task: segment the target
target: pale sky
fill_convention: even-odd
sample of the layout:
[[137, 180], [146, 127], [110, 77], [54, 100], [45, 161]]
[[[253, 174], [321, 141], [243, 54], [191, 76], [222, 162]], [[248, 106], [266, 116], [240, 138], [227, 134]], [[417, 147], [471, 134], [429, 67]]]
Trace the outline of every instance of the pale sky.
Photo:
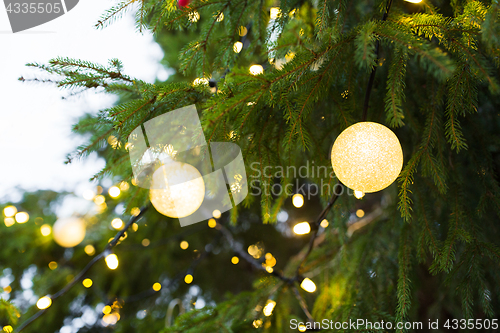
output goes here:
[[74, 150], [83, 140], [71, 133], [71, 127], [77, 118], [86, 112], [94, 112], [112, 105], [115, 100], [113, 96], [101, 94], [89, 93], [62, 101], [61, 96], [67, 96], [69, 92], [52, 86], [21, 82], [17, 80], [21, 76], [28, 78], [36, 76], [36, 71], [24, 66], [29, 62], [45, 63], [50, 59], [57, 56], [65, 56], [88, 60], [105, 64], [110, 58], [119, 58], [124, 63], [124, 73], [137, 78], [151, 82], [157, 77], [165, 80], [168, 74], [159, 64], [164, 54], [149, 32], [142, 34], [135, 31], [133, 18], [129, 14], [104, 30], [95, 30], [94, 24], [103, 12], [117, 2], [109, 0], [81, 0], [75, 8], [64, 15], [52, 21], [24, 32], [12, 34], [5, 7], [0, 3], [0, 202], [10, 199], [15, 201], [20, 198], [16, 186], [26, 190], [47, 189], [76, 191], [77, 196], [92, 185], [87, 180], [105, 165], [94, 156], [70, 165], [64, 165], [66, 155]]

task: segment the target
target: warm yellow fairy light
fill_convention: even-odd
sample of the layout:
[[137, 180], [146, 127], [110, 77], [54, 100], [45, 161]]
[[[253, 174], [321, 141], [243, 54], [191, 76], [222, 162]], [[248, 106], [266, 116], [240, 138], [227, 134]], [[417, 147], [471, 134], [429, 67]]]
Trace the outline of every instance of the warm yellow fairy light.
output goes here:
[[238, 28], [238, 32], [239, 36], [245, 36], [248, 32], [247, 28], [243, 26], [240, 26], [239, 30]]
[[194, 12], [189, 13], [188, 16], [189, 21], [194, 23], [197, 22], [200, 18], [200, 14], [196, 11], [192, 11]]
[[114, 229], [119, 230], [123, 229], [124, 223], [120, 218], [116, 218], [111, 221], [111, 225]]
[[243, 43], [239, 41], [238, 41], [234, 43], [233, 47], [233, 51], [236, 53], [240, 53], [243, 47]]
[[110, 254], [105, 257], [105, 261], [109, 269], [114, 270], [118, 267], [119, 263], [119, 262], [118, 258], [116, 254]]
[[45, 224], [41, 226], [40, 231], [43, 236], [49, 236], [51, 234], [52, 230], [51, 226], [47, 224]]
[[354, 193], [355, 198], [360, 199], [364, 197], [365, 193], [362, 191], [355, 190]]
[[82, 219], [74, 217], [70, 217], [68, 218], [62, 218], [56, 221], [53, 227], [52, 231], [53, 237], [56, 243], [63, 247], [69, 248], [74, 247], [81, 243], [85, 237], [86, 232], [86, 228], [85, 223]]
[[113, 186], [109, 188], [108, 192], [111, 197], [115, 198], [119, 196], [121, 192], [120, 188], [117, 187], [117, 186]]
[[224, 20], [224, 14], [221, 12], [217, 15], [216, 20], [218, 22], [220, 22]]
[[258, 328], [262, 326], [263, 322], [261, 319], [257, 319], [253, 321], [253, 326], [256, 328]]
[[298, 331], [301, 332], [306, 332], [307, 328], [305, 325], [302, 324], [298, 326]]
[[88, 200], [89, 201], [93, 200], [95, 196], [94, 190], [93, 192], [92, 190], [88, 189], [89, 190], [85, 190], [82, 195], [84, 199]]
[[[171, 162], [162, 166], [155, 171], [152, 178], [152, 184], [150, 192], [150, 196], [151, 202], [158, 212], [169, 217], [178, 218], [186, 217], [194, 213], [201, 205], [204, 199], [205, 191], [205, 185], [201, 174], [196, 168], [186, 163], [175, 162]], [[170, 187], [169, 183], [173, 184]]]
[[12, 287], [10, 286], [6, 286], [8, 287], [4, 287], [3, 290], [6, 294], [7, 292], [7, 294], [12, 292]]
[[104, 315], [110, 314], [112, 310], [111, 306], [107, 305], [105, 306], [104, 306], [102, 311]]
[[221, 217], [221, 213], [219, 209], [218, 211], [217, 209], [213, 211], [212, 214], [215, 219], [219, 219]]
[[141, 244], [145, 247], [149, 246], [150, 244], [150, 240], [146, 238], [142, 240]]
[[263, 314], [268, 317], [269, 316], [271, 316], [275, 306], [276, 306], [276, 302], [273, 300], [268, 300], [266, 304], [263, 309]]
[[139, 215], [141, 210], [139, 210], [141, 209], [137, 207], [133, 207], [131, 210], [131, 215], [133, 216], [137, 216]]
[[411, 3], [418, 3], [422, 2], [422, 0], [404, 0]]
[[36, 306], [41, 310], [49, 308], [51, 306], [52, 302], [51, 298], [47, 296], [43, 296], [45, 297], [42, 297], [37, 301]]
[[6, 218], [7, 217], [13, 217], [17, 212], [17, 208], [14, 206], [8, 206], [4, 208], [3, 212]]
[[297, 224], [293, 227], [293, 229], [294, 233], [298, 235], [302, 235], [310, 233], [311, 230], [310, 225], [308, 222], [301, 222]]
[[252, 75], [256, 75], [263, 74], [264, 70], [262, 66], [257, 64], [250, 66], [249, 70]]
[[297, 208], [298, 208], [302, 207], [304, 203], [304, 199], [302, 195], [303, 194], [298, 193], [294, 195], [293, 194], [292, 200], [292, 204]]
[[6, 226], [6, 227], [10, 227], [15, 224], [15, 219], [11, 217], [6, 217], [4, 220], [4, 222]]
[[49, 269], [54, 270], [58, 267], [58, 266], [57, 262], [53, 261], [50, 261], [48, 265]]
[[85, 246], [84, 250], [87, 255], [91, 256], [95, 254], [95, 250], [94, 246], [89, 244]]
[[331, 156], [333, 169], [336, 175], [343, 184], [352, 189], [366, 193], [377, 192], [387, 187], [395, 181], [401, 171], [403, 163], [403, 155], [401, 146], [399, 141], [395, 134], [388, 128], [380, 124], [372, 122], [360, 122], [349, 127], [338, 136], [332, 148]]
[[193, 85], [207, 85], [209, 84], [209, 80], [206, 78], [195, 78], [197, 79], [193, 80]]
[[3, 327], [3, 332], [8, 333], [12, 333], [13, 331], [13, 327], [11, 325], [7, 325]]
[[16, 222], [20, 223], [21, 224], [27, 222], [29, 219], [29, 214], [25, 212], [19, 212], [15, 214], [15, 218]]
[[193, 281], [193, 276], [191, 274], [187, 274], [184, 279], [185, 283], [188, 284], [192, 283]]
[[83, 280], [82, 283], [85, 288], [89, 288], [93, 285], [93, 281], [89, 278], [87, 278]]
[[93, 198], [95, 204], [100, 205], [104, 204], [105, 202], [105, 197], [102, 195], [98, 195], [94, 197], [94, 200]]
[[270, 10], [270, 17], [271, 19], [275, 19], [279, 17], [281, 14], [281, 9], [277, 7], [272, 7]]
[[211, 228], [215, 228], [216, 226], [216, 220], [212, 218], [208, 220], [208, 226]]
[[310, 293], [312, 293], [316, 291], [316, 286], [314, 282], [308, 278], [305, 278], [302, 282], [300, 286], [301, 286], [301, 288]]
[[359, 218], [362, 218], [365, 214], [365, 213], [362, 209], [358, 209], [356, 212], [356, 216]]
[[189, 243], [186, 241], [181, 241], [180, 245], [181, 249], [185, 250], [189, 247]]
[[235, 265], [239, 263], [239, 258], [237, 256], [233, 256], [231, 259], [232, 264], [236, 264]]
[[266, 266], [265, 268], [268, 273], [272, 273], [273, 272], [273, 268], [269, 266]]
[[129, 183], [125, 181], [122, 181], [119, 185], [119, 189], [122, 191], [127, 191], [130, 187]]
[[158, 283], [154, 283], [152, 288], [153, 288], [154, 291], [160, 291], [162, 287], [162, 285], [161, 284], [157, 282]]
[[321, 227], [323, 228], [327, 228], [329, 224], [329, 222], [325, 219], [324, 218], [320, 224]]

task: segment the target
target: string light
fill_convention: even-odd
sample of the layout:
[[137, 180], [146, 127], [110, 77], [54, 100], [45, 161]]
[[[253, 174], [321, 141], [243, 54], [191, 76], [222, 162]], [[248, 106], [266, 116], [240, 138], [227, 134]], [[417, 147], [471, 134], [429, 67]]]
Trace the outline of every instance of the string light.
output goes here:
[[138, 216], [140, 213], [140, 208], [136, 207], [133, 207], [131, 210], [131, 215], [134, 216]]
[[41, 310], [42, 310], [46, 309], [50, 307], [52, 303], [52, 299], [50, 297], [46, 296], [42, 297], [37, 301], [36, 306]]
[[233, 256], [231, 259], [232, 264], [236, 265], [237, 264], [239, 263], [239, 258], [237, 256]]
[[324, 218], [320, 224], [321, 227], [323, 228], [327, 228], [329, 224], [329, 222], [325, 219]]
[[193, 85], [197, 86], [198, 85], [207, 85], [209, 84], [209, 80], [206, 78], [195, 78], [197, 79], [193, 80]]
[[105, 305], [107, 306], [104, 306], [102, 311], [104, 315], [110, 314], [112, 310], [112, 309], [109, 305]]
[[57, 262], [53, 261], [50, 261], [48, 265], [49, 269], [54, 270], [58, 267], [58, 266]]
[[271, 316], [274, 309], [276, 305], [276, 302], [273, 300], [269, 299], [263, 309], [263, 314], [268, 317]]
[[146, 238], [142, 240], [141, 244], [145, 247], [149, 246], [150, 244], [150, 240]]
[[13, 327], [9, 325], [7, 325], [3, 327], [3, 331], [7, 333], [12, 333], [13, 331]]
[[118, 321], [119, 319], [119, 315], [116, 313], [110, 313], [112, 314], [108, 314], [104, 315], [102, 321], [103, 321], [105, 325], [115, 325]]
[[180, 244], [180, 248], [184, 250], [185, 250], [189, 247], [189, 243], [186, 241], [182, 241]]
[[7, 217], [12, 217], [17, 213], [17, 209], [16, 207], [11, 205], [4, 208], [3, 212], [6, 218]]
[[302, 235], [310, 233], [311, 229], [309, 222], [301, 222], [297, 224], [293, 227], [293, 229], [294, 233], [298, 235]]
[[87, 201], [92, 201], [94, 199], [95, 195], [94, 191], [90, 190], [90, 189], [86, 190], [85, 190], [82, 195], [84, 199], [89, 200]]
[[131, 186], [127, 183], [129, 182], [123, 181], [119, 184], [119, 189], [122, 191], [127, 191], [130, 187]]
[[292, 199], [292, 203], [296, 208], [300, 208], [302, 207], [304, 203], [304, 199], [302, 194], [298, 193], [294, 195], [293, 195]]
[[93, 281], [89, 278], [87, 278], [83, 280], [82, 283], [85, 288], [89, 288], [93, 285]]
[[116, 218], [112, 220], [111, 225], [114, 229], [119, 230], [120, 230], [124, 227], [124, 223], [120, 218]]
[[161, 290], [162, 286], [161, 284], [157, 282], [158, 283], [154, 283], [152, 289], [153, 287], [153, 290], [157, 292]]
[[50, 235], [52, 231], [52, 229], [50, 225], [46, 224], [45, 224], [41, 226], [40, 231], [43, 236], [45, 236], [45, 237]]
[[253, 321], [253, 326], [256, 328], [260, 328], [262, 325], [263, 321], [261, 319], [257, 319]]
[[93, 200], [96, 205], [101, 205], [105, 203], [105, 197], [102, 195], [99, 195], [95, 196]]
[[94, 246], [89, 244], [85, 246], [84, 250], [87, 255], [91, 256], [95, 254], [95, 250]]
[[117, 255], [113, 253], [111, 253], [105, 257], [105, 261], [109, 269], [114, 270], [118, 268], [119, 262]]
[[8, 217], [4, 219], [4, 224], [5, 222], [6, 227], [10, 227], [15, 224], [15, 219], [11, 217]]
[[240, 26], [238, 30], [239, 36], [243, 36], [242, 37], [246, 35], [248, 31], [246, 27], [242, 26]]
[[365, 213], [362, 209], [358, 209], [356, 212], [356, 216], [359, 218], [362, 218], [365, 214]]
[[118, 186], [113, 186], [111, 187], [110, 187], [108, 191], [109, 195], [113, 198], [117, 198], [120, 194], [121, 192], [120, 188], [116, 187]]
[[53, 237], [56, 243], [63, 247], [70, 248], [74, 247], [81, 243], [85, 239], [86, 229], [85, 223], [82, 219], [74, 217], [70, 217], [68, 218], [62, 218], [56, 221], [53, 227], [52, 231]]
[[298, 328], [298, 331], [301, 332], [306, 332], [307, 328], [305, 325], [301, 324], [300, 324]]
[[310, 279], [309, 278], [305, 278], [301, 283], [300, 286], [302, 289], [310, 293], [312, 293], [316, 291], [316, 286], [314, 282]]
[[364, 197], [365, 195], [365, 193], [361, 191], [355, 190], [354, 193], [355, 198], [360, 199]]
[[212, 214], [215, 219], [219, 219], [221, 217], [221, 213], [220, 210], [216, 210], [218, 209], [214, 210]]
[[221, 12], [217, 15], [216, 20], [218, 22], [220, 22], [224, 20], [224, 16], [223, 12]]
[[249, 70], [252, 75], [256, 75], [263, 74], [264, 72], [264, 70], [262, 66], [258, 64], [257, 64], [250, 66]]
[[19, 212], [15, 214], [15, 218], [16, 222], [17, 222], [21, 224], [26, 223], [29, 219], [29, 214], [25, 212]]
[[194, 11], [190, 13], [189, 12], [188, 17], [189, 21], [193, 23], [197, 22], [200, 18], [200, 14], [196, 11]]
[[404, 0], [407, 2], [414, 3], [419, 3], [423, 1], [421, 0]]
[[212, 218], [208, 220], [208, 226], [211, 228], [215, 228], [216, 226], [216, 220]]
[[270, 10], [270, 19], [277, 19], [280, 15], [281, 17], [281, 9], [277, 7], [272, 7]]
[[187, 284], [191, 284], [193, 281], [193, 276], [191, 274], [187, 274], [184, 279], [185, 283]]
[[238, 41], [234, 43], [233, 47], [233, 51], [236, 53], [240, 53], [243, 47], [243, 43], [239, 41]]

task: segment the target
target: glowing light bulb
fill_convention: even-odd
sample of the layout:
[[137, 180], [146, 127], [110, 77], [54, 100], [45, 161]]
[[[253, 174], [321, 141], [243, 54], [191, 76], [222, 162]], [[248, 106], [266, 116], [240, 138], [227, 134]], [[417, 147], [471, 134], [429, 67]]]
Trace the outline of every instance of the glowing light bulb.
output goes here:
[[189, 21], [194, 23], [197, 22], [200, 18], [200, 14], [196, 11], [192, 11], [194, 12], [189, 13], [188, 16]]
[[121, 192], [120, 188], [119, 188], [116, 186], [112, 186], [108, 191], [109, 195], [113, 198], [117, 198], [120, 194]]
[[6, 226], [6, 227], [10, 227], [15, 224], [15, 219], [11, 217], [6, 217], [4, 220], [4, 222]]
[[3, 331], [6, 333], [12, 333], [13, 331], [13, 327], [11, 325], [7, 325], [3, 327]]
[[116, 218], [112, 220], [111, 225], [114, 229], [119, 230], [123, 229], [124, 223], [120, 218]]
[[106, 314], [110, 314], [112, 310], [112, 309], [109, 305], [105, 305], [107, 306], [104, 306], [102, 311], [104, 315], [105, 314], [106, 316]]
[[74, 217], [67, 218], [62, 218], [56, 221], [52, 228], [53, 237], [56, 243], [63, 247], [69, 248], [74, 247], [81, 243], [85, 237], [86, 232], [86, 228], [85, 223], [82, 219]]
[[224, 20], [224, 14], [221, 12], [217, 15], [216, 20], [218, 22], [220, 22]]
[[215, 219], [219, 219], [221, 217], [221, 213], [220, 210], [216, 210], [218, 209], [214, 210], [212, 214]]
[[191, 274], [187, 274], [184, 279], [185, 283], [187, 284], [191, 284], [193, 281], [193, 276]]
[[231, 262], [235, 265], [239, 263], [239, 258], [235, 256], [233, 256], [231, 260]]
[[242, 26], [240, 26], [240, 28], [238, 30], [239, 36], [244, 36], [246, 35], [248, 31], [246, 27]]
[[216, 226], [216, 220], [212, 218], [210, 220], [209, 218], [208, 225], [211, 228], [215, 228]]
[[353, 125], [344, 130], [336, 139], [332, 149], [331, 155], [333, 170], [340, 181], [349, 188], [366, 193], [377, 192], [387, 187], [394, 182], [398, 176], [403, 166], [403, 155], [401, 146], [399, 141], [395, 134], [389, 129], [381, 124], [370, 122], [361, 122]]
[[[171, 162], [162, 166], [155, 171], [152, 178], [152, 186], [150, 192], [150, 196], [151, 202], [158, 212], [169, 217], [178, 218], [186, 217], [194, 213], [201, 205], [204, 199], [205, 191], [205, 185], [202, 177], [199, 171], [194, 167], [185, 163], [175, 162]], [[170, 186], [169, 183], [174, 184]]]
[[298, 331], [301, 332], [306, 332], [307, 328], [305, 325], [301, 324], [300, 326], [299, 324]]
[[304, 199], [302, 195], [303, 194], [298, 193], [294, 195], [293, 194], [292, 200], [292, 204], [297, 208], [298, 208], [302, 207], [304, 203]]
[[52, 302], [51, 298], [47, 296], [43, 296], [45, 297], [42, 297], [37, 301], [36, 306], [41, 310], [43, 310], [48, 308], [51, 306]]
[[307, 222], [301, 222], [297, 224], [293, 227], [294, 234], [295, 233], [298, 235], [302, 235], [310, 233], [311, 229], [310, 224]]
[[404, 0], [411, 3], [418, 3], [422, 2], [422, 0]]
[[98, 195], [94, 197], [94, 200], [93, 198], [95, 204], [100, 205], [104, 204], [105, 202], [105, 197], [102, 195]]
[[301, 286], [301, 288], [310, 293], [312, 293], [316, 291], [316, 286], [314, 282], [308, 278], [305, 278], [302, 282], [300, 286]]
[[84, 199], [89, 200], [87, 201], [92, 201], [94, 199], [95, 195], [94, 191], [90, 190], [85, 190], [82, 195]]
[[94, 246], [89, 244], [85, 246], [84, 250], [87, 255], [91, 256], [95, 254], [95, 250]]
[[21, 224], [27, 222], [29, 219], [29, 214], [25, 212], [19, 212], [15, 214], [15, 218], [16, 222], [20, 223]]
[[3, 212], [6, 218], [7, 217], [13, 217], [17, 212], [17, 208], [14, 206], [8, 206], [4, 208]]
[[364, 192], [355, 190], [354, 193], [355, 198], [359, 199], [363, 198], [365, 194]]
[[45, 224], [41, 226], [40, 231], [43, 236], [49, 236], [51, 234], [52, 230], [51, 226], [47, 224]]
[[114, 270], [118, 267], [119, 263], [119, 262], [118, 258], [116, 254], [112, 253], [113, 254], [110, 254], [105, 257], [105, 261], [109, 269]]
[[266, 304], [263, 309], [263, 314], [268, 317], [269, 316], [271, 316], [273, 311], [276, 304], [277, 303], [273, 300], [268, 300]]
[[93, 281], [89, 278], [87, 278], [83, 280], [82, 283], [85, 288], [89, 288], [93, 285]]
[[277, 7], [272, 7], [270, 10], [270, 17], [271, 19], [275, 19], [279, 17], [281, 14], [281, 9]]
[[365, 213], [362, 209], [358, 209], [356, 212], [356, 216], [359, 218], [362, 218], [365, 214]]
[[50, 261], [48, 265], [49, 269], [54, 270], [58, 267], [58, 266], [57, 262], [53, 261]]
[[264, 70], [262, 66], [257, 64], [255, 65], [250, 66], [249, 70], [252, 75], [256, 75], [263, 74]]
[[321, 227], [323, 228], [327, 228], [329, 224], [329, 223], [325, 218], [320, 224]]
[[157, 282], [158, 283], [154, 283], [153, 287], [152, 287], [154, 291], [160, 291], [162, 287], [162, 285], [161, 284]]
[[240, 53], [242, 49], [243, 45], [242, 42], [238, 41], [234, 43], [233, 47], [233, 51], [236, 53]]
[[150, 240], [146, 238], [142, 240], [141, 244], [145, 247], [149, 246], [150, 244]]
[[189, 247], [189, 243], [186, 241], [182, 241], [180, 244], [181, 249], [185, 250]]

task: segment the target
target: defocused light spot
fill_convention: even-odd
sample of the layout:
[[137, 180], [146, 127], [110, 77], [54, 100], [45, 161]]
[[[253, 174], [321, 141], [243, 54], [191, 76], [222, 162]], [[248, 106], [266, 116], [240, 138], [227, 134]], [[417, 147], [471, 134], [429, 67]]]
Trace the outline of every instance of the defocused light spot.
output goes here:
[[29, 214], [25, 212], [17, 212], [19, 213], [15, 214], [15, 220], [19, 223], [21, 224], [27, 222], [29, 219]]
[[239, 263], [239, 258], [237, 256], [233, 256], [231, 260], [232, 263], [236, 265], [237, 264]]
[[47, 224], [45, 224], [41, 226], [40, 231], [43, 236], [49, 236], [51, 234], [52, 230], [51, 226]]
[[119, 230], [123, 229], [124, 223], [120, 218], [116, 218], [112, 220], [111, 225], [114, 229]]
[[292, 199], [292, 203], [296, 208], [300, 208], [302, 207], [304, 203], [304, 199], [302, 194], [298, 193], [294, 195], [293, 195]]
[[47, 296], [44, 296], [37, 301], [36, 306], [41, 310], [49, 308], [51, 306], [52, 302], [51, 298]]
[[157, 282], [158, 283], [154, 283], [153, 288], [154, 291], [160, 291], [162, 287], [162, 286], [161, 284]]
[[192, 283], [193, 281], [193, 276], [191, 274], [187, 274], [184, 279], [185, 283], [188, 284]]
[[93, 285], [93, 281], [89, 278], [87, 278], [83, 280], [82, 283], [85, 288], [89, 288]]
[[309, 222], [301, 222], [297, 224], [293, 227], [294, 234], [295, 232], [297, 235], [301, 235], [308, 234], [311, 230], [311, 228]]
[[109, 188], [108, 192], [111, 197], [115, 198], [119, 196], [121, 192], [120, 188], [117, 187], [117, 186], [113, 186]]
[[94, 246], [89, 244], [85, 246], [84, 250], [87, 255], [91, 256], [95, 254], [95, 250]]
[[13, 217], [17, 212], [17, 208], [14, 206], [8, 206], [4, 208], [3, 212], [6, 218], [7, 217]]
[[189, 243], [186, 241], [182, 241], [180, 244], [181, 249], [185, 250], [189, 247]]
[[365, 213], [362, 209], [358, 209], [356, 212], [356, 216], [359, 218], [362, 218], [365, 214]]

